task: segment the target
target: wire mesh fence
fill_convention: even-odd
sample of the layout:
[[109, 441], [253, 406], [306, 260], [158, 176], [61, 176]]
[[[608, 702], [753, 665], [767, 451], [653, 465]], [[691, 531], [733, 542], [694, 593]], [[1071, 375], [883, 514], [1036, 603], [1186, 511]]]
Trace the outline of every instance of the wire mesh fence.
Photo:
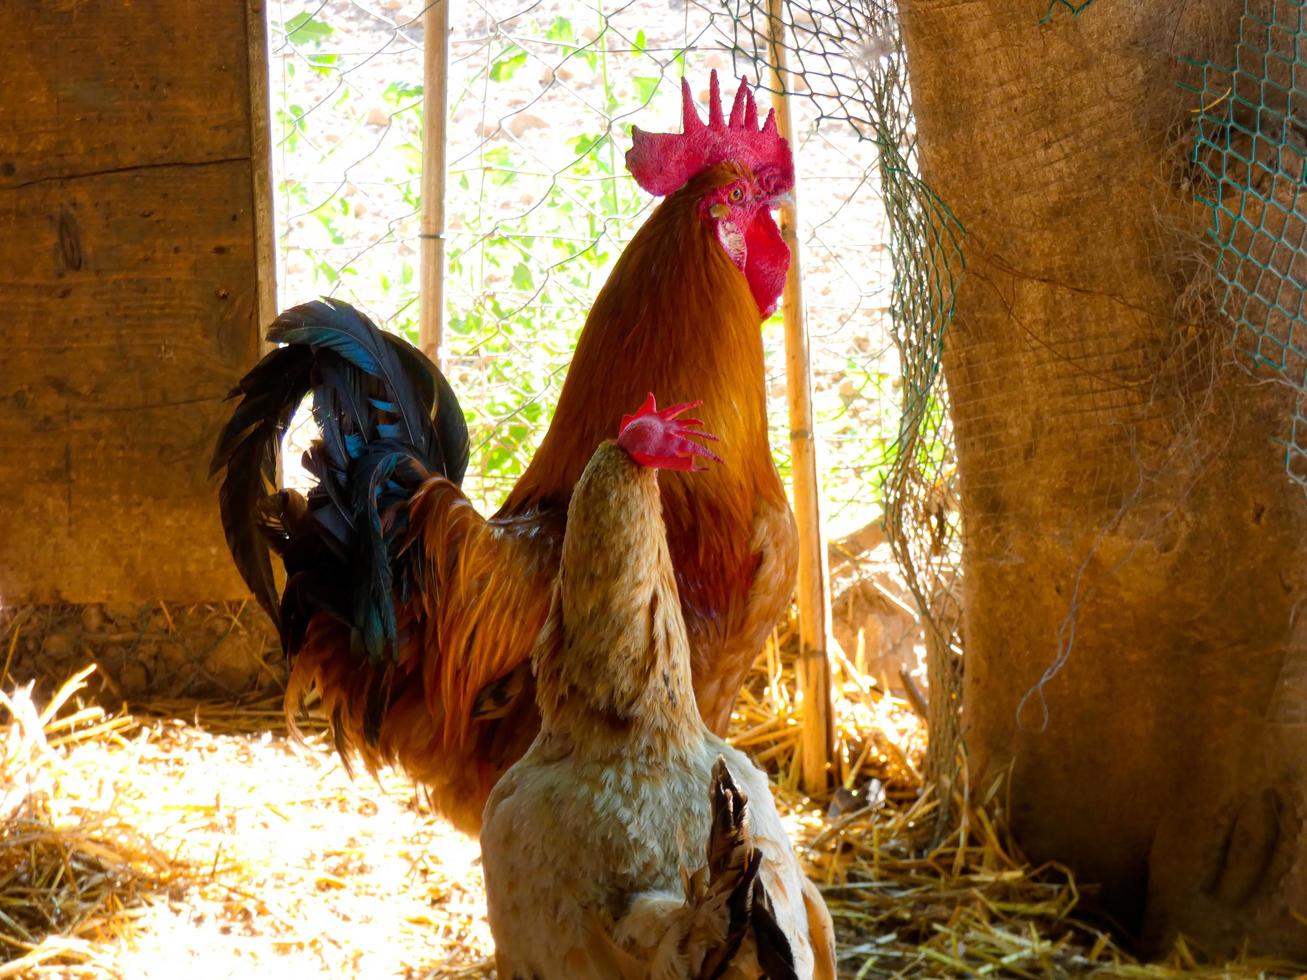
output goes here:
[[1307, 314], [1303, 299], [1307, 284], [1307, 32], [1306, 0], [1247, 0], [1233, 60], [1227, 64], [1198, 63], [1202, 82], [1193, 89], [1198, 101], [1194, 161], [1209, 180], [1206, 202], [1212, 210], [1211, 235], [1219, 248], [1214, 272], [1223, 289], [1222, 309], [1234, 324], [1234, 346], [1258, 375], [1284, 383], [1297, 392], [1295, 407], [1284, 428], [1285, 464], [1290, 477], [1307, 489]]
[[[623, 163], [632, 121], [655, 132], [679, 128], [679, 78], [686, 75], [703, 103], [710, 68], [790, 91], [801, 208], [800, 251], [811, 349], [825, 536], [835, 542], [834, 630], [851, 658], [898, 688], [900, 668], [925, 687], [924, 637], [911, 609], [937, 610], [935, 637], [949, 670], [943, 704], [954, 705], [958, 539], [951, 435], [938, 375], [943, 333], [951, 308], [961, 229], [917, 178], [905, 63], [894, 7], [866, 0], [779, 3], [769, 12], [765, 0], [620, 0], [584, 7], [555, 0], [469, 0], [450, 7], [446, 323], [441, 361], [468, 417], [474, 448], [464, 488], [485, 513], [493, 512], [522, 471], [544, 432], [585, 314], [612, 265], [655, 203], [627, 175]], [[422, 0], [284, 0], [270, 9], [282, 306], [324, 293], [349, 300], [392, 331], [417, 340], [418, 229], [422, 134]], [[783, 337], [778, 317], [763, 326], [773, 445], [783, 475], [789, 476]], [[789, 72], [774, 78], [777, 36], [786, 49]]]
[[890, 409], [891, 424], [882, 428], [874, 476], [865, 472], [878, 488], [891, 548], [923, 620], [929, 656], [931, 767], [937, 777], [948, 779], [954, 768], [961, 693], [959, 569], [960, 543], [952, 435], [940, 373], [944, 332], [952, 315], [954, 295], [964, 264], [960, 245], [964, 229], [919, 177], [906, 57], [899, 31], [896, 5], [872, 0], [793, 0], [760, 4], [758, 0], [728, 0], [732, 54], [760, 78], [768, 78], [782, 61], [789, 69], [776, 74], [774, 88], [802, 98], [817, 127], [871, 149], [874, 159], [864, 175], [874, 191], [884, 258], [888, 260], [888, 305], [879, 321], [897, 355], [896, 397], [887, 400], [879, 391], [875, 400]]

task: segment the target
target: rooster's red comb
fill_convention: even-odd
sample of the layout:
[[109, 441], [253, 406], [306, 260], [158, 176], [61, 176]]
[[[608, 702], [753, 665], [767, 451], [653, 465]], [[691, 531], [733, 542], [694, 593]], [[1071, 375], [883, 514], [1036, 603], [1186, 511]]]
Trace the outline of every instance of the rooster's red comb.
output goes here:
[[756, 101], [747, 81], [743, 78], [734, 99], [729, 119], [723, 117], [718, 77], [715, 68], [710, 75], [709, 121], [704, 124], [694, 103], [688, 81], [682, 78], [683, 133], [677, 134], [654, 134], [633, 127], [633, 145], [626, 155], [626, 166], [641, 187], [653, 195], [669, 195], [702, 171], [728, 160], [742, 163], [756, 174], [770, 170], [774, 175], [768, 184], [779, 192], [787, 191], [793, 182], [793, 162], [788, 143], [778, 134], [774, 109], [769, 112], [764, 123], [759, 127]]

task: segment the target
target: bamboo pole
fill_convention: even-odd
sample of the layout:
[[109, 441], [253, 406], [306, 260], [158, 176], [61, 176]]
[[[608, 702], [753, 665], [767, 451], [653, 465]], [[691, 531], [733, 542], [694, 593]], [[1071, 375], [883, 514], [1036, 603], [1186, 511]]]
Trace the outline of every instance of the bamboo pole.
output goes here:
[[[803, 791], [813, 795], [827, 789], [833, 741], [833, 723], [831, 707], [831, 675], [826, 642], [827, 618], [825, 550], [822, 546], [809, 351], [802, 295], [796, 186], [789, 202], [782, 205], [780, 227], [791, 256], [782, 303], [786, 345], [787, 382], [795, 514], [799, 538], [799, 562], [797, 582], [800, 650], [798, 674], [803, 703], [800, 763]], [[778, 131], [793, 148], [794, 140], [785, 79], [788, 74], [780, 0], [769, 0], [769, 36], [772, 85]]]
[[448, 111], [448, 64], [449, 0], [430, 0], [423, 12], [424, 42], [424, 113], [420, 273], [419, 290], [419, 347], [436, 365], [440, 363], [444, 316], [446, 131]]

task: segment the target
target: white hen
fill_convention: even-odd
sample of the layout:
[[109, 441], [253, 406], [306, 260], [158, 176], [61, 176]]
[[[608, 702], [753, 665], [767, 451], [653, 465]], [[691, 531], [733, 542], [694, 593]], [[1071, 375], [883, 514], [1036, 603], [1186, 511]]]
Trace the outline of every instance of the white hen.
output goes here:
[[694, 420], [672, 421], [686, 406], [624, 419], [620, 437], [599, 446], [574, 491], [549, 618], [532, 655], [543, 728], [531, 747], [494, 788], [486, 807], [481, 838], [490, 919], [500, 980], [697, 980], [701, 978], [835, 978], [834, 945], [830, 915], [815, 887], [805, 879], [774, 805], [767, 778], [746, 756], [709, 732], [698, 714], [691, 685], [688, 645], [661, 516], [656, 468], [691, 469], [693, 455], [712, 455], [689, 439]]

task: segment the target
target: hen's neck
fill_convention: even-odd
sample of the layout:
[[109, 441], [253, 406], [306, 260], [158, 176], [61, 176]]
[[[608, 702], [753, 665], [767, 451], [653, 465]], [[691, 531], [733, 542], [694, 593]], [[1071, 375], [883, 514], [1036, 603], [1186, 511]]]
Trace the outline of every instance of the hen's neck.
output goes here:
[[599, 754], [641, 752], [665, 755], [702, 737], [703, 728], [692, 690], [688, 643], [669, 556], [655, 472], [639, 466], [611, 441], [598, 448], [572, 496], [552, 610], [533, 657], [543, 732], [569, 737], [574, 745]]
[[760, 313], [747, 283], [698, 214], [698, 201], [704, 190], [693, 183], [661, 203], [625, 250], [592, 308], [580, 338], [549, 431], [501, 513], [511, 513], [545, 499], [565, 501], [599, 441], [615, 433], [622, 415], [633, 411], [650, 390], [662, 404], [702, 399], [704, 407], [696, 413], [732, 452], [728, 464], [707, 475], [703, 492], [720, 483], [784, 495], [773, 476], [768, 448]]

